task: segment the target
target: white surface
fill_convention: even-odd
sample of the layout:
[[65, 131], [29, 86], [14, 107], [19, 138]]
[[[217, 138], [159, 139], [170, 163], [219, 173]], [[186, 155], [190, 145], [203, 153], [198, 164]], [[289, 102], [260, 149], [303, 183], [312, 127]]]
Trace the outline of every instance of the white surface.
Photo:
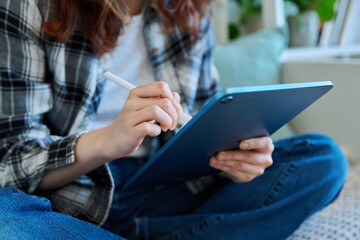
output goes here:
[[333, 21], [329, 21], [324, 23], [322, 32], [320, 37], [319, 44], [320, 47], [326, 47], [330, 46], [330, 41], [332, 32], [334, 28], [334, 23]]
[[332, 59], [332, 60], [286, 62], [283, 66], [283, 78], [285, 83], [319, 81], [332, 81], [334, 85], [333, 89], [303, 112], [290, 123], [296, 133], [317, 132], [326, 134], [334, 138], [343, 150], [348, 156], [350, 161], [360, 160], [360, 129], [359, 125], [360, 121], [360, 111], [359, 107], [360, 99], [360, 60], [354, 60], [348, 61]]
[[354, 45], [339, 47], [340, 46], [326, 47], [318, 47], [310, 48], [312, 47], [306, 48], [294, 48], [288, 49], [283, 53], [281, 57], [281, 61], [285, 62], [288, 61], [294, 61], [303, 60], [316, 59], [334, 57], [348, 57], [353, 56], [360, 55], [360, 44], [356, 45]]
[[350, 0], [350, 1], [343, 28], [340, 39], [340, 45], [344, 46], [347, 45], [355, 44], [359, 38], [360, 30], [360, 0]]
[[341, 32], [343, 27], [344, 21], [348, 6], [349, 2], [349, 0], [340, 0], [337, 7], [337, 13], [335, 19], [333, 20], [334, 24], [330, 37], [329, 42], [330, 45], [336, 45], [339, 43], [340, 39]]
[[285, 25], [285, 21], [284, 6], [283, 0], [262, 0], [262, 12], [263, 24], [264, 28], [268, 28], [281, 27]]
[[227, 14], [228, 6], [228, 0], [219, 0], [212, 3], [213, 15], [214, 25], [214, 29], [216, 40], [218, 44], [226, 44], [228, 41], [228, 12]]

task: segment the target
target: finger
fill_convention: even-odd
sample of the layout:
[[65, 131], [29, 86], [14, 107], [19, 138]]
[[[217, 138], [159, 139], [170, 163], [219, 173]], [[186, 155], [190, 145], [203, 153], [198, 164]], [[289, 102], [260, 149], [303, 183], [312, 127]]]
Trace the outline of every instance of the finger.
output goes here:
[[151, 98], [149, 97], [156, 98], [167, 98], [173, 103], [176, 108], [177, 108], [179, 112], [181, 108], [181, 106], [176, 100], [174, 97], [172, 92], [169, 87], [167, 83], [161, 81], [148, 84], [132, 89], [129, 96], [131, 97], [135, 96], [143, 98]]
[[180, 102], [180, 95], [176, 92], [172, 92], [173, 96], [178, 102], [179, 104]]
[[161, 133], [161, 129], [159, 125], [152, 123], [148, 122], [144, 122], [134, 127], [133, 132], [135, 137], [138, 138], [143, 138], [148, 135], [149, 136], [153, 137], [157, 136]]
[[180, 108], [180, 111], [184, 111], [183, 110], [180, 100], [181, 99], [179, 94], [176, 92], [172, 92], [174, 97], [178, 104]]
[[225, 175], [228, 175], [234, 182], [238, 182], [240, 183], [245, 182], [249, 182], [255, 178], [256, 176], [257, 175], [253, 175], [240, 171], [238, 171], [230, 167], [229, 167], [222, 165], [212, 165], [210, 162], [210, 166], [225, 173]]
[[222, 167], [227, 167], [232, 169], [235, 171], [239, 171], [249, 175], [254, 175], [258, 176], [263, 174], [265, 169], [265, 167], [261, 165], [255, 165], [249, 164], [245, 162], [237, 161], [230, 161], [220, 162], [215, 160], [213, 163], [215, 166]]
[[173, 97], [172, 93], [167, 83], [160, 81], [159, 82], [155, 82], [151, 83], [141, 86], [135, 88], [131, 90], [131, 94], [136, 96], [144, 98], [151, 97], [163, 97], [167, 98], [172, 99]]
[[149, 106], [154, 105], [158, 106], [168, 114], [172, 119], [172, 124], [170, 128], [168, 128], [172, 130], [175, 129], [177, 123], [179, 118], [177, 109], [174, 106], [170, 100], [166, 98], [143, 98], [145, 99], [141, 99], [141, 101], [130, 101], [127, 103], [128, 107], [138, 111]]
[[231, 150], [233, 151], [225, 151], [221, 152], [216, 155], [216, 159], [220, 162], [232, 161], [232, 160], [244, 162], [253, 165], [257, 165], [267, 167], [271, 166], [273, 162], [272, 158], [270, 154], [265, 154], [252, 151]]
[[244, 140], [240, 142], [239, 147], [242, 150], [255, 150], [263, 152], [273, 152], [274, 148], [274, 146], [273, 142], [270, 137], [266, 137], [255, 138]]
[[131, 145], [132, 151], [130, 151], [130, 155], [131, 154], [137, 150], [144, 139], [146, 135], [154, 137], [157, 136], [161, 133], [161, 127], [157, 125], [149, 122], [145, 122], [136, 126], [135, 128], [131, 129], [131, 133], [129, 136], [129, 142]]
[[130, 116], [129, 117], [130, 125], [135, 127], [135, 126], [140, 124], [144, 122], [149, 122], [154, 120], [158, 122], [159, 123], [162, 130], [163, 131], [167, 131], [172, 125], [172, 118], [163, 110], [158, 106], [156, 105], [152, 105], [144, 108], [134, 113]]
[[136, 151], [147, 135], [154, 137], [157, 136], [161, 133], [161, 129], [158, 125], [148, 122], [144, 122], [131, 129], [131, 131], [129, 137], [128, 142], [130, 145], [131, 149], [132, 150], [128, 153], [131, 154]]

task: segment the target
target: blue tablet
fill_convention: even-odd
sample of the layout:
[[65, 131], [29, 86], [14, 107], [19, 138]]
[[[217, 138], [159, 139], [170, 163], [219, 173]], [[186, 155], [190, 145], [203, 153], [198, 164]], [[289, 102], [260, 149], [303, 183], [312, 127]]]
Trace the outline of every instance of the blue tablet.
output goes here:
[[243, 87], [230, 88], [216, 93], [185, 126], [173, 137], [127, 182], [124, 187], [126, 191], [145, 189], [218, 173], [218, 171], [209, 166], [209, 158], [220, 151], [233, 149], [237, 149], [240, 141], [251, 138], [265, 136], [269, 136], [321, 97], [333, 87], [332, 82], [326, 81], [324, 82], [316, 82]]

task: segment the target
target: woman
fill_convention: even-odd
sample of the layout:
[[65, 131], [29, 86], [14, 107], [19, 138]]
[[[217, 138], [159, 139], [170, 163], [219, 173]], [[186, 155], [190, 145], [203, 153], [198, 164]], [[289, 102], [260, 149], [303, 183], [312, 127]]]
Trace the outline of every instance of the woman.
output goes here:
[[[305, 135], [279, 141], [274, 146], [269, 136], [241, 141], [238, 150], [221, 152], [209, 160], [210, 166], [223, 172], [222, 176], [213, 176], [145, 191], [125, 193], [121, 187], [154, 150], [154, 145], [163, 143], [176, 127], [179, 111], [185, 111], [193, 115], [216, 90], [217, 82], [212, 70], [211, 53], [214, 46], [208, 2], [200, 0], [138, 1], [95, 0], [61, 1], [10, 0], [0, 2], [1, 100], [1, 192], [0, 202], [7, 208], [0, 211], [0, 220], [5, 221], [0, 236], [20, 238], [76, 238], [102, 239], [119, 237], [153, 239], [282, 239], [291, 234], [303, 220], [332, 201], [338, 193], [345, 180], [347, 166], [345, 158], [334, 142], [322, 135]], [[118, 109], [117, 93], [112, 94], [113, 86], [104, 84], [103, 72], [110, 68], [140, 87], [131, 91], [119, 115], [108, 124], [102, 124], [102, 118], [109, 119], [108, 112], [112, 113]], [[89, 129], [97, 111], [99, 112], [94, 130]], [[113, 235], [96, 226], [97, 224], [118, 235]], [[50, 201], [30, 195], [45, 196]], [[101, 96], [105, 97], [99, 107]]]

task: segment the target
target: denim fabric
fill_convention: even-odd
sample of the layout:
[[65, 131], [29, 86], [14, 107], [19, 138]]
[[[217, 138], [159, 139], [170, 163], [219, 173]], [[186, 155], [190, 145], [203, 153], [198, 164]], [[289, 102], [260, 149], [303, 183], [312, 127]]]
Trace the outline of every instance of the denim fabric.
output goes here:
[[44, 198], [28, 195], [14, 188], [4, 188], [0, 190], [0, 239], [15, 240], [27, 240], [31, 239], [38, 240], [45, 240], [50, 239], [58, 240], [62, 239], [66, 240], [101, 239], [124, 239], [107, 231], [102, 228], [84, 221], [52, 211], [50, 202]]
[[[328, 204], [337, 196], [345, 180], [348, 166], [344, 156], [332, 140], [322, 135], [308, 134], [282, 140], [275, 142], [276, 149], [273, 154], [274, 164], [261, 176], [248, 183], [238, 184], [220, 177], [202, 193], [195, 195], [191, 193], [183, 182], [149, 191], [123, 192], [121, 187], [137, 170], [142, 162], [138, 160], [118, 160], [111, 163], [110, 168], [114, 175], [116, 186], [113, 202], [109, 217], [103, 227], [119, 235], [133, 239], [167, 239], [171, 240], [180, 239], [193, 240], [210, 239], [219, 239], [223, 240], [232, 239], [256, 239], [277, 240], [286, 238], [308, 217]], [[0, 189], [0, 239], [122, 239], [92, 224], [51, 211], [50, 203], [47, 199], [27, 195], [13, 188]]]
[[115, 161], [110, 164], [110, 168], [113, 173], [117, 187], [115, 191], [113, 204], [104, 227], [118, 234], [133, 239], [155, 239], [159, 240], [192, 239], [217, 239], [221, 240], [248, 239], [258, 239], [275, 240], [284, 239], [292, 233], [305, 219], [331, 202], [337, 196], [345, 181], [348, 167], [346, 158], [333, 141], [325, 136], [317, 134], [307, 134], [277, 141], [273, 155], [274, 164], [261, 176], [248, 183], [238, 184], [223, 178], [217, 178], [214, 184], [201, 194], [194, 195], [190, 193], [186, 186], [182, 183], [161, 188], [153, 191], [123, 192], [120, 188], [138, 168], [140, 163], [133, 161]]

